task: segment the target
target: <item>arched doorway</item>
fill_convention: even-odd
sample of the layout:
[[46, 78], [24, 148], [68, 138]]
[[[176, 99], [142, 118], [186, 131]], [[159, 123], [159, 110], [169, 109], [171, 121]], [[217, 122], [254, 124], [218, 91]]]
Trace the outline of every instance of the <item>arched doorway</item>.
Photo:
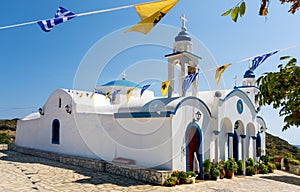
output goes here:
[[197, 158], [199, 162], [200, 172], [200, 179], [203, 179], [202, 162], [202, 132], [200, 128], [197, 123], [191, 123], [187, 129], [186, 134], [186, 171], [193, 171], [194, 167], [193, 166], [194, 156], [194, 152], [196, 152]]

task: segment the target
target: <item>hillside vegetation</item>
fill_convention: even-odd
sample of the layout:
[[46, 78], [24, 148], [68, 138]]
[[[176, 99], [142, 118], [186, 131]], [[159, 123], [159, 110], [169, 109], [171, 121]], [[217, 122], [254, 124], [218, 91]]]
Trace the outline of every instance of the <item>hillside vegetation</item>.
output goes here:
[[290, 144], [286, 141], [278, 137], [267, 133], [266, 136], [266, 150], [269, 155], [274, 157], [275, 156], [279, 156], [289, 158], [296, 159], [300, 161], [300, 149]]

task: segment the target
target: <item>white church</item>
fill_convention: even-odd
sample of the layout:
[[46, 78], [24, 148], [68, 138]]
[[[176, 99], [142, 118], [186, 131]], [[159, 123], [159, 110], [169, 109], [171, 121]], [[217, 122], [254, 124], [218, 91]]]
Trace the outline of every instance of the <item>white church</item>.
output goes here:
[[[149, 167], [156, 169], [192, 171], [195, 151], [201, 168], [204, 158], [217, 162], [231, 158], [242, 161], [251, 156], [254, 160], [265, 154], [265, 139], [266, 123], [260, 115], [255, 96], [258, 92], [255, 76], [250, 70], [245, 72], [242, 86], [236, 86], [232, 89], [212, 91], [198, 91], [197, 78], [192, 84], [190, 92], [184, 93], [181, 86], [186, 75], [198, 72], [198, 64], [202, 57], [193, 54], [193, 44], [184, 24], [181, 30], [175, 38], [173, 53], [166, 55], [168, 62], [168, 77], [171, 81], [167, 97], [155, 97], [153, 92], [147, 89], [140, 98], [141, 85], [124, 79], [112, 81], [95, 88], [96, 92], [89, 92], [77, 90], [58, 89], [52, 93], [43, 107], [37, 113], [33, 113], [18, 121], [15, 146], [17, 146], [75, 156], [96, 159], [100, 159], [110, 162], [117, 158], [132, 159], [136, 166]], [[121, 90], [118, 94], [106, 99], [105, 92], [115, 90]], [[129, 88], [134, 88], [129, 101], [127, 103], [126, 94]], [[178, 77], [175, 77], [175, 68], [179, 69]], [[174, 78], [178, 83], [178, 87], [174, 88]], [[175, 88], [179, 94], [174, 94]]]

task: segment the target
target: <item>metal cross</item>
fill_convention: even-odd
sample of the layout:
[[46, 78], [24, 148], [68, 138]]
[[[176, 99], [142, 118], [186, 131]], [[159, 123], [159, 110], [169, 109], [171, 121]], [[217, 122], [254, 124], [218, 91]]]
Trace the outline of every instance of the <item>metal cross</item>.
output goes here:
[[186, 22], [188, 21], [186, 17], [185, 18], [185, 14], [183, 14], [180, 18], [182, 21], [182, 28], [185, 29], [186, 29]]

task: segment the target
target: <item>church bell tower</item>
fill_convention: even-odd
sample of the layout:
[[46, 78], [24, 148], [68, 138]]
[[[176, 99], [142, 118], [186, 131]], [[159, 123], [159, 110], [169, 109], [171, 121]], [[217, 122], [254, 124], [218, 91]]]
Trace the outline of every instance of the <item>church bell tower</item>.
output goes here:
[[[175, 37], [175, 41], [173, 45], [173, 53], [164, 56], [168, 58], [168, 80], [170, 81], [170, 85], [168, 93], [168, 97], [172, 97], [174, 94], [174, 81], [177, 80], [178, 84], [178, 94], [180, 97], [185, 95], [187, 93], [183, 93], [182, 87], [183, 83], [185, 77], [190, 74], [194, 74], [198, 72], [198, 63], [200, 60], [202, 58], [192, 53], [193, 49], [193, 46], [191, 38], [187, 32], [186, 24], [187, 20], [184, 14], [180, 18], [182, 21], [182, 25], [181, 30], [177, 36]], [[198, 78], [196, 78], [192, 85], [192, 95], [197, 97], [198, 87]], [[175, 80], [174, 74], [175, 66], [178, 70], [178, 76]]]

